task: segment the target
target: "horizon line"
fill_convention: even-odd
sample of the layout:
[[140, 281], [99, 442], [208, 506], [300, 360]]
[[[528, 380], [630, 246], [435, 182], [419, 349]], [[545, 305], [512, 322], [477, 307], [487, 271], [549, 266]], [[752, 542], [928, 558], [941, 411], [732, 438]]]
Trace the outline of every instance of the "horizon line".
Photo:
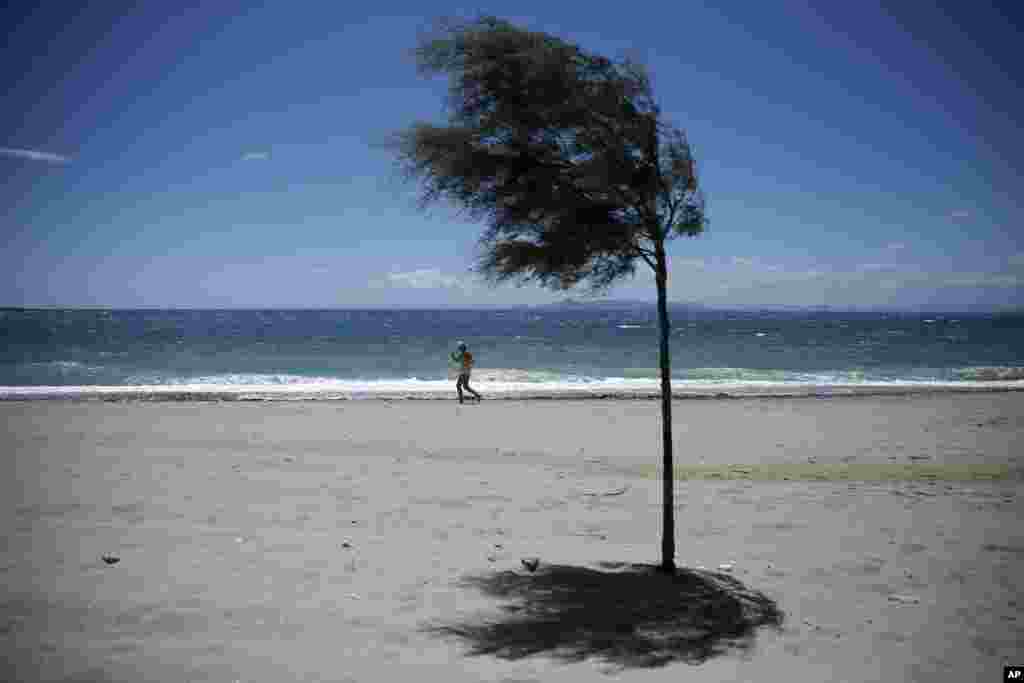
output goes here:
[[[64, 305], [60, 304], [26, 305], [0, 305], [0, 311], [35, 310], [99, 310], [122, 311], [149, 310], [178, 311], [241, 311], [250, 310], [277, 311], [281, 310], [300, 311], [371, 310], [411, 310], [415, 309], [434, 310], [500, 309], [607, 306], [619, 305], [640, 306], [657, 306], [657, 301], [625, 299], [606, 300], [562, 301], [543, 303], [480, 304], [365, 304], [321, 306], [287, 305], [270, 306], [248, 305], [222, 306], [156, 305], [121, 306], [101, 304]], [[820, 304], [808, 305], [786, 304], [707, 304], [691, 301], [673, 300], [667, 302], [668, 306], [699, 308], [707, 311], [726, 310], [745, 310], [750, 311], [775, 310], [827, 312], [920, 312], [926, 310], [935, 313], [1024, 312], [1024, 304], [988, 305], [965, 305], [919, 304], [901, 306], [885, 305], [842, 305]]]

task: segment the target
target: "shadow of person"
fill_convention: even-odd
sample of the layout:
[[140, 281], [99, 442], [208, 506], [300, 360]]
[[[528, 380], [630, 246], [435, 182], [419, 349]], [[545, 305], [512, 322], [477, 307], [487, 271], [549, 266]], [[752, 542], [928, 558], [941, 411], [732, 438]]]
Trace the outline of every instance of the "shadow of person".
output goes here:
[[780, 627], [784, 616], [771, 599], [725, 574], [681, 569], [671, 576], [648, 564], [600, 563], [601, 570], [574, 566], [542, 566], [536, 573], [526, 574], [511, 571], [466, 577], [459, 584], [507, 601], [496, 616], [459, 623], [434, 623], [421, 629], [441, 637], [455, 637], [469, 642], [469, 655], [489, 655], [511, 660], [544, 654], [565, 661], [580, 661], [593, 657], [619, 668], [663, 666], [675, 662], [697, 664], [730, 651], [748, 651], [754, 644], [754, 631], [761, 626]]

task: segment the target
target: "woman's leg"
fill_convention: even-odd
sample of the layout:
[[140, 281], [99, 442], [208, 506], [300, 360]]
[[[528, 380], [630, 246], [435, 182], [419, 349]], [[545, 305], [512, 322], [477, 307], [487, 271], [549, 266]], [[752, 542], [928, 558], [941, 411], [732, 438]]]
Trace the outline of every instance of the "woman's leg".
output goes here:
[[464, 385], [467, 391], [473, 394], [478, 400], [481, 399], [481, 395], [469, 386], [469, 376], [464, 374]]
[[463, 403], [463, 396], [462, 387], [464, 379], [464, 375], [460, 375], [457, 380], [456, 387], [458, 395], [459, 404]]

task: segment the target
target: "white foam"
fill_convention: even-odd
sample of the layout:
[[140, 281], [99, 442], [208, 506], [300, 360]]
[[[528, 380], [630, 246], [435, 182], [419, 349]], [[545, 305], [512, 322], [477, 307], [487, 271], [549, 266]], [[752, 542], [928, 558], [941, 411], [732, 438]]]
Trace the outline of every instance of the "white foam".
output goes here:
[[279, 373], [225, 373], [221, 374], [183, 378], [169, 378], [166, 383], [178, 387], [185, 385], [249, 386], [306, 385], [313, 385], [317, 386], [330, 384], [338, 380], [328, 377], [312, 377]]
[[102, 370], [102, 367], [88, 365], [79, 361], [63, 360], [55, 361], [39, 361], [26, 364], [31, 367], [47, 367], [56, 369], [62, 372], [75, 370], [88, 371], [95, 371]]
[[[187, 400], [195, 398], [265, 399], [288, 400], [402, 398], [452, 398], [456, 393], [450, 380], [402, 380], [306, 382], [302, 383], [255, 385], [194, 384], [114, 386], [0, 386], [0, 399], [67, 398], [105, 398]], [[1008, 381], [991, 381], [863, 382], [840, 384], [797, 382], [694, 380], [673, 380], [673, 395], [712, 396], [723, 394], [734, 396], [776, 396], [851, 395], [855, 394], [1001, 390], [1024, 391], [1024, 380]], [[652, 397], [660, 395], [660, 381], [648, 379], [610, 378], [604, 380], [541, 382], [495, 381], [476, 384], [486, 398], [617, 397]]]
[[971, 367], [956, 369], [955, 374], [966, 380], [1017, 380], [1024, 379], [1024, 367], [1012, 366], [984, 366], [982, 367]]

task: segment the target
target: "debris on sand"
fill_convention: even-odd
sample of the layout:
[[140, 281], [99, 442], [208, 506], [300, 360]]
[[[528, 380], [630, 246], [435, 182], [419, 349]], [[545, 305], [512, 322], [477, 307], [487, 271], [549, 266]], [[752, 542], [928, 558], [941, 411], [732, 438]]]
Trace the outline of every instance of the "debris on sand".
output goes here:
[[532, 573], [536, 571], [539, 565], [539, 558], [522, 558], [521, 562], [524, 567], [525, 568]]
[[120, 558], [115, 556], [109, 555], [105, 555], [101, 558], [106, 564], [111, 565], [115, 564], [120, 562]]
[[602, 496], [606, 497], [611, 496], [616, 496], [624, 494], [630, 487], [626, 485], [617, 488], [602, 492], [598, 491], [584, 491], [583, 495], [590, 496]]

